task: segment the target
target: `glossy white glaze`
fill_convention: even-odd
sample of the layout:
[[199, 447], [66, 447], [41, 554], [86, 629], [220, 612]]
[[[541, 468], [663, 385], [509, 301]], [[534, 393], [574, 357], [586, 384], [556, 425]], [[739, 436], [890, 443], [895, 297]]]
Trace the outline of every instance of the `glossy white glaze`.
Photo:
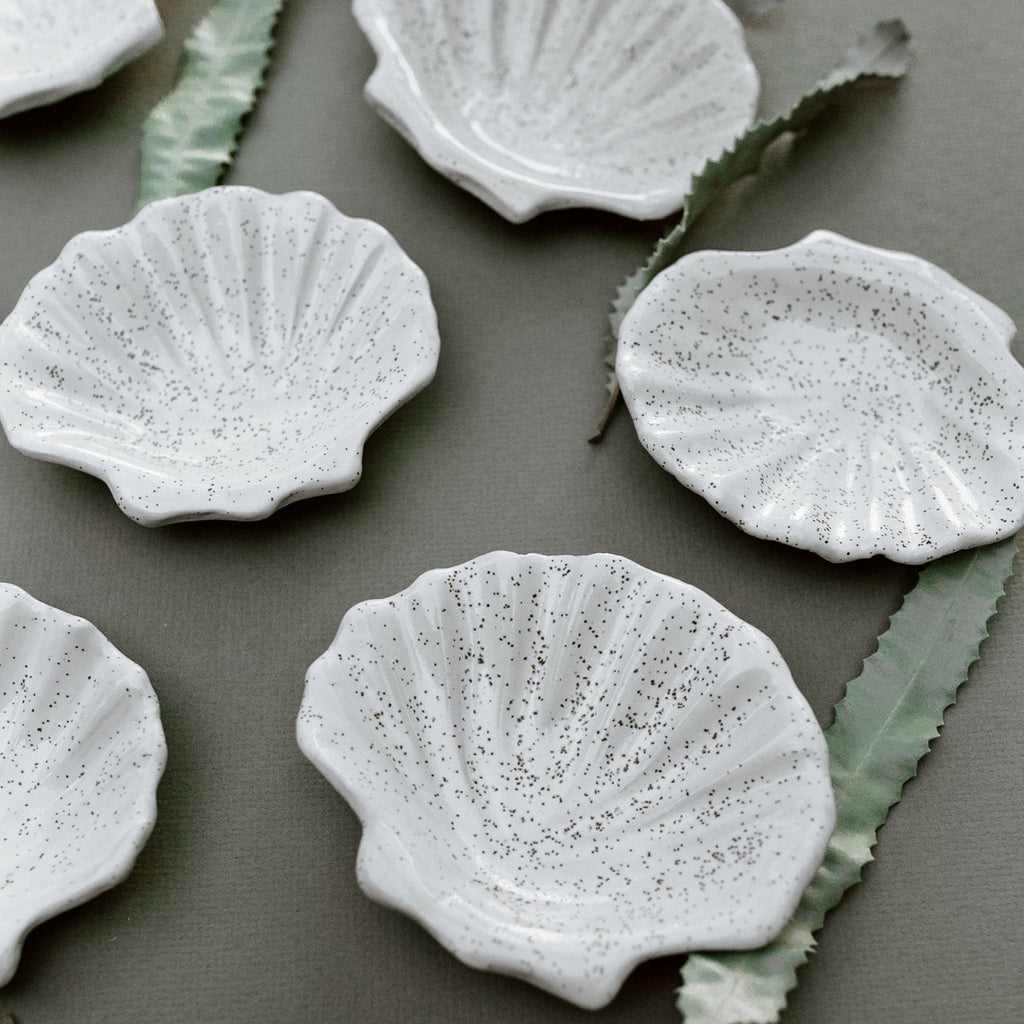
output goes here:
[[495, 552], [450, 569], [430, 571], [393, 598], [363, 602], [347, 612], [331, 648], [310, 668], [297, 728], [300, 747], [355, 809], [365, 827], [356, 870], [366, 894], [414, 916], [446, 947], [469, 965], [516, 975], [587, 1008], [606, 1004], [638, 961], [672, 952], [756, 947], [771, 939], [786, 922], [823, 853], [835, 817], [823, 735], [772, 642], [700, 591], [612, 554], [554, 557]]
[[38, 923], [82, 903], [125, 878], [156, 821], [155, 791], [165, 764], [166, 753], [156, 697], [143, 670], [119, 652], [87, 621], [41, 603], [15, 587], [0, 583], [0, 985], [8, 983], [16, 968], [25, 934]]
[[641, 219], [659, 218], [681, 207], [692, 175], [729, 145], [752, 122], [760, 86], [737, 19], [721, 0], [613, 0], [594, 4], [571, 0], [517, 0], [516, 4], [480, 3], [475, 0], [355, 0], [353, 11], [376, 52], [378, 64], [366, 87], [367, 100], [415, 147], [428, 163], [515, 223], [547, 210], [568, 207], [594, 207]]
[[427, 281], [386, 230], [371, 222], [344, 217], [322, 196], [303, 191], [276, 197], [252, 188], [228, 187], [152, 203], [121, 229], [81, 234], [67, 244], [57, 262], [34, 277], [0, 330], [0, 419], [11, 443], [27, 454], [69, 465], [105, 479], [122, 510], [145, 526], [198, 518], [257, 519], [298, 498], [347, 490], [360, 479], [364, 439], [389, 413], [431, 381], [440, 347]]
[[881, 554], [911, 564], [1007, 536], [1024, 526], [1024, 370], [1008, 350], [1015, 328], [1006, 314], [934, 265], [916, 257], [863, 245], [822, 230], [787, 248], [763, 252], [696, 252], [667, 268], [641, 294], [621, 325], [616, 370], [641, 442], [662, 466], [750, 534], [812, 550], [835, 562]]
[[0, 117], [53, 102], [77, 92], [92, 88], [119, 68], [156, 44], [163, 36], [163, 27], [153, 0], [0, 0]]

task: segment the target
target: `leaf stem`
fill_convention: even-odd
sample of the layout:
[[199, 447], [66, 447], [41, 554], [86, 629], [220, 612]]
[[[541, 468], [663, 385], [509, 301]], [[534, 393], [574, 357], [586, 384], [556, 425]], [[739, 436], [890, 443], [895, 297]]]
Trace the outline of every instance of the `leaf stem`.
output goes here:
[[621, 391], [617, 380], [612, 388], [607, 402], [602, 412], [598, 421], [594, 432], [588, 439], [588, 443], [595, 444], [601, 441], [608, 423], [618, 405], [621, 395]]

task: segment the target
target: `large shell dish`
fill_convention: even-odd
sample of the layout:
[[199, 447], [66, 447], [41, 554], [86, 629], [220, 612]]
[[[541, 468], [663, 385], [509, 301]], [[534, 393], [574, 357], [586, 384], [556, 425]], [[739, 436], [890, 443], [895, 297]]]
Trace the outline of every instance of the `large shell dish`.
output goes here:
[[34, 277], [0, 331], [0, 419], [11, 443], [27, 454], [69, 465], [103, 478], [126, 514], [147, 525], [202, 518], [256, 519], [297, 498], [346, 490], [359, 481], [364, 441], [381, 420], [433, 378], [440, 347], [426, 278], [383, 227], [345, 217], [320, 195], [304, 192], [277, 196], [234, 186], [152, 203], [121, 229], [81, 234], [68, 243], [57, 262]]
[[99, 84], [107, 76], [154, 45], [163, 36], [163, 27], [152, 0], [0, 0], [0, 117], [46, 104]]
[[165, 748], [156, 698], [143, 670], [120, 653], [88, 622], [36, 601], [18, 588], [0, 583], [0, 986], [8, 982], [15, 971], [25, 934], [38, 923], [79, 904], [116, 884], [127, 875], [156, 820], [155, 791], [165, 763]]
[[608, 1003], [632, 967], [645, 958], [684, 950], [756, 947], [771, 939], [784, 924], [823, 854], [834, 816], [824, 737], [770, 640], [696, 589], [612, 555], [553, 557], [496, 552], [454, 568], [429, 572], [395, 597], [358, 604], [348, 612], [330, 649], [311, 667], [298, 723], [299, 745], [355, 809], [364, 826], [356, 870], [367, 894], [415, 917], [465, 963], [526, 979], [584, 1007]]
[[1005, 537], [1024, 526], [1024, 370], [1008, 350], [1015, 328], [1006, 314], [937, 267], [916, 257], [863, 245], [821, 230], [788, 248], [762, 252], [701, 252], [690, 254], [664, 271], [642, 292], [621, 326], [617, 375], [642, 443], [660, 464], [748, 533], [812, 550], [835, 562], [881, 554], [911, 564]]
[[353, 9], [379, 60], [366, 88], [367, 100], [415, 147], [428, 163], [516, 223], [547, 209], [582, 206], [608, 210], [641, 219], [659, 218], [681, 207], [692, 176], [708, 159], [718, 156], [752, 122], [759, 88], [758, 76], [746, 50], [741, 25], [721, 0], [609, 0], [587, 3], [576, 0], [517, 0], [516, 4], [470, 0], [355, 0]]

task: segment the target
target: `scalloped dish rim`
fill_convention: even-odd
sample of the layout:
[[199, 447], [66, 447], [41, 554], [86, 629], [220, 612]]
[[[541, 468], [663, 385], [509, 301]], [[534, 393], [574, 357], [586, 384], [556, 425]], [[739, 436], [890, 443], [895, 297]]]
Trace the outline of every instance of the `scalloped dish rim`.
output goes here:
[[659, 273], [639, 295], [625, 316], [620, 329], [616, 357], [616, 376], [640, 442], [654, 460], [686, 487], [713, 505], [717, 511], [751, 536], [812, 552], [832, 562], [846, 562], [881, 555], [901, 564], [918, 565], [964, 549], [1001, 540], [1024, 526], [1024, 497], [1016, 520], [1008, 520], [999, 528], [968, 530], [943, 542], [930, 545], [915, 542], [899, 548], [891, 542], [852, 544], [848, 550], [840, 550], [835, 544], [820, 539], [813, 531], [801, 536], [801, 542], [781, 538], [755, 516], [722, 509], [724, 491], [716, 490], [707, 475], [688, 471], [679, 457], [672, 466], [658, 454], [656, 433], [633, 391], [635, 374], [641, 373], [635, 352], [643, 349], [627, 340], [634, 324], [648, 315], [648, 305], [661, 289], [674, 287], [674, 278], [685, 271], [688, 261], [718, 260], [725, 266], [731, 261], [740, 262], [750, 257], [784, 259], [796, 253], [812, 252], [820, 245], [833, 246], [908, 269], [935, 290], [946, 292], [973, 308], [991, 329], [1001, 346], [992, 349], [996, 360], [1009, 359], [1024, 385], [1024, 367], [1014, 360], [1009, 348], [1017, 329], [1008, 314], [987, 298], [972, 290], [938, 265], [916, 255], [856, 241], [828, 229], [816, 229], [789, 245], [763, 250], [735, 250], [713, 249], [690, 251]]
[[[393, 596], [360, 601], [347, 610], [329, 646], [310, 666], [296, 726], [296, 740], [303, 753], [341, 795], [359, 818], [363, 831], [357, 854], [357, 880], [368, 897], [412, 917], [457, 958], [470, 966], [516, 976], [586, 1009], [596, 1009], [609, 1003], [631, 970], [645, 960], [687, 950], [671, 938], [656, 947], [630, 950], [626, 933], [607, 942], [620, 948], [601, 962], [600, 978], [591, 978], [589, 995], [573, 989], [568, 982], [560, 985], [553, 972], [545, 975], [530, 969], [512, 955], [502, 956], [489, 946], [489, 957], [459, 941], [460, 929], [446, 925], [449, 919], [460, 923], [462, 935], [468, 929], [466, 917], [455, 917], [451, 907], [421, 881], [423, 875], [387, 817], [375, 812], [372, 793], [352, 782], [341, 757], [322, 744], [321, 737], [325, 708], [316, 704], [316, 690], [324, 691], [325, 684], [316, 682], [318, 675], [336, 664], [351, 613], [366, 606], [383, 608], [402, 598], [418, 601], [423, 598], [421, 587], [467, 567], [495, 560], [515, 560], [516, 564], [566, 562], [582, 570], [587, 566], [621, 565], [640, 576], [688, 594], [706, 609], [738, 626], [776, 656], [781, 670], [772, 672], [773, 685], [786, 692], [807, 712], [807, 730], [813, 726], [813, 736], [803, 738], [819, 759], [813, 790], [803, 794], [828, 825], [821, 835], [803, 835], [801, 882], [795, 886], [788, 902], [772, 919], [776, 932], [783, 928], [805, 888], [820, 864], [835, 823], [834, 797], [829, 774], [827, 745], [823, 733], [772, 640], [760, 630], [735, 615], [701, 589], [626, 558], [605, 552], [556, 556], [498, 550], [482, 554], [457, 565], [427, 570]], [[380, 864], [380, 851], [387, 848], [396, 853], [390, 864], [403, 863], [401, 879]], [[762, 936], [726, 946], [706, 944], [700, 948], [757, 948], [767, 940]], [[469, 915], [482, 935], [494, 926], [484, 910]], [[564, 933], [533, 928], [535, 935], [550, 936], [553, 947], [567, 942]], [[463, 896], [452, 892], [451, 904], [463, 905]], [[519, 928], [530, 932], [530, 923], [521, 920]], [[525, 938], [524, 949], [539, 939]], [[348, 703], [344, 709], [350, 714], [354, 706]], [[563, 956], [568, 963], [572, 950]]]
[[[379, 0], [353, 0], [353, 14], [373, 48], [377, 62], [363, 90], [369, 105], [408, 142], [431, 167], [482, 201], [511, 223], [521, 224], [547, 211], [580, 208], [599, 210], [642, 221], [659, 219], [681, 209], [692, 180], [706, 161], [716, 158], [753, 122], [760, 93], [760, 77], [750, 57], [741, 21], [724, 0], [687, 0], [703, 4], [716, 19], [717, 31], [739, 50], [735, 73], [746, 81], [745, 123], [697, 161], [689, 172], [633, 191], [582, 184], [572, 185], [532, 174], [509, 163], [499, 163], [457, 138], [433, 112], [402, 53], [400, 45], [387, 27], [387, 15], [379, 8]], [[737, 124], [741, 112], [737, 105]]]
[[[234, 195], [264, 203], [311, 201], [323, 208], [324, 216], [340, 218], [360, 231], [372, 233], [422, 286], [425, 303], [429, 310], [429, 358], [407, 362], [408, 377], [404, 386], [379, 407], [364, 429], [350, 434], [346, 448], [332, 451], [332, 470], [297, 482], [284, 467], [258, 483], [233, 481], [217, 499], [204, 498], [196, 488], [176, 490], [174, 485], [188, 480], [187, 474], [162, 474], [138, 460], [111, 458], [79, 443], [29, 423], [18, 426], [13, 422], [16, 412], [34, 406], [22, 388], [9, 387], [9, 371], [0, 371], [0, 424], [11, 446], [24, 454], [43, 461], [64, 465], [98, 478], [107, 485], [119, 508], [132, 520], [147, 527], [202, 520], [256, 521], [298, 500], [345, 492], [361, 480], [363, 450], [370, 435], [395, 411], [422, 391], [435, 377], [441, 347], [428, 278], [387, 229], [373, 220], [345, 215], [326, 197], [309, 189], [274, 194], [248, 186], [216, 186], [197, 193], [160, 199], [146, 205], [130, 220], [114, 228], [81, 232], [67, 242], [55, 261], [35, 274], [8, 316], [0, 325], [0, 347], [6, 334], [17, 334], [23, 322], [22, 303], [29, 289], [41, 287], [72, 252], [93, 239], [111, 239], [137, 231], [137, 227], [202, 195], [207, 202]], [[156, 481], [155, 497], [145, 502], [126, 495], [121, 479]]]
[[82, 905], [124, 881], [133, 869], [156, 824], [157, 816], [157, 790], [166, 767], [168, 752], [161, 719], [159, 702], [147, 673], [119, 649], [89, 620], [40, 601], [15, 584], [0, 583], [0, 604], [24, 603], [40, 617], [50, 618], [84, 632], [102, 655], [123, 666], [126, 674], [118, 681], [151, 699], [150, 713], [142, 719], [140, 736], [146, 736], [150, 757], [144, 769], [139, 768], [139, 777], [148, 792], [148, 798], [136, 808], [137, 814], [131, 819], [131, 834], [124, 837], [119, 858], [100, 861], [84, 879], [72, 879], [65, 888], [71, 895], [44, 902], [24, 920], [17, 930], [11, 932], [5, 945], [0, 942], [0, 989], [13, 978], [18, 968], [24, 942], [30, 932], [41, 923]]

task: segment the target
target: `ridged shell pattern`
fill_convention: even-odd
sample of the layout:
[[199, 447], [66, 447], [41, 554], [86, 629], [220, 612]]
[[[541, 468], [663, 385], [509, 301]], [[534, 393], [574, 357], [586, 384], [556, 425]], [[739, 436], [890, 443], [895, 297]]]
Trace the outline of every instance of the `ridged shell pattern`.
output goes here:
[[297, 729], [300, 747], [352, 805], [365, 827], [358, 858], [358, 879], [368, 895], [413, 915], [466, 964], [519, 976], [584, 1007], [604, 1006], [639, 960], [672, 952], [759, 946], [781, 929], [822, 856], [834, 819], [824, 737], [772, 643], [701, 591], [615, 556], [555, 557], [494, 552], [454, 568], [430, 571], [393, 598], [359, 603], [347, 613], [329, 650], [310, 669]]
[[155, 45], [163, 35], [163, 27], [152, 0], [0, 0], [0, 117], [59, 100], [67, 95], [93, 87], [128, 61]]
[[321, 196], [304, 191], [280, 196], [234, 186], [152, 203], [121, 229], [81, 234], [68, 243], [57, 262], [33, 278], [0, 331], [0, 417], [11, 444], [28, 454], [73, 466], [105, 479], [125, 513], [146, 525], [201, 518], [256, 519], [297, 498], [346, 490], [359, 480], [364, 440], [382, 419], [432, 379], [439, 353], [437, 323], [425, 277], [384, 229], [372, 222], [346, 218]]
[[788, 248], [763, 252], [697, 252], [684, 257], [657, 277], [640, 296], [621, 326], [617, 375], [642, 443], [660, 464], [750, 534], [812, 550], [835, 562], [875, 555], [913, 564], [1010, 535], [1024, 525], [1024, 370], [1008, 350], [1015, 328], [1006, 314], [937, 267], [917, 257], [864, 245], [821, 230]]
[[0, 985], [8, 983], [16, 968], [25, 934], [37, 923], [79, 904], [118, 883], [129, 871], [155, 822], [155, 792], [167, 757], [156, 698], [143, 670], [120, 653], [90, 623], [39, 602], [17, 588], [0, 583]]
[[353, 11], [376, 52], [379, 62], [365, 89], [369, 102], [438, 170], [516, 223], [543, 210], [577, 206], [605, 209], [640, 219], [659, 218], [681, 207], [692, 175], [731, 143], [751, 123], [760, 86], [737, 19], [721, 0], [517, 0], [516, 4], [453, 0], [355, 0]]

